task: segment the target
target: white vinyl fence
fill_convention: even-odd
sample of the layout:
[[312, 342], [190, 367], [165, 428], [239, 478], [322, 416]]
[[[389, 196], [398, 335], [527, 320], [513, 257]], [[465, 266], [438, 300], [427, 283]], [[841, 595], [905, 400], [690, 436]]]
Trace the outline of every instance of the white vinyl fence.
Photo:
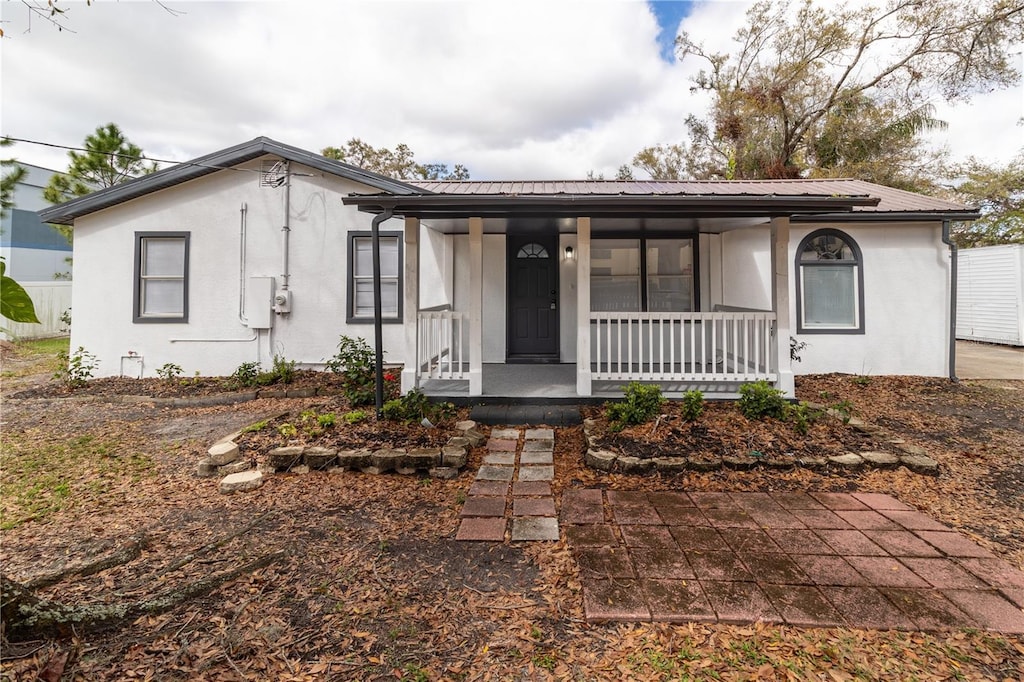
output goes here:
[[66, 333], [64, 324], [60, 319], [63, 313], [71, 308], [71, 293], [72, 281], [45, 281], [43, 282], [19, 282], [32, 299], [40, 324], [31, 324], [17, 323], [4, 319], [0, 319], [0, 325], [4, 330], [0, 335], [7, 340], [17, 340], [43, 338], [58, 336]]

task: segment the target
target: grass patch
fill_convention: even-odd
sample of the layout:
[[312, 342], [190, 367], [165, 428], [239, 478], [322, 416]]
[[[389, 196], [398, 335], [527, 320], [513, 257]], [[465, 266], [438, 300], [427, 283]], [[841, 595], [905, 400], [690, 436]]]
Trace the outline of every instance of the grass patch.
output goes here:
[[121, 452], [114, 442], [86, 435], [55, 443], [40, 442], [28, 434], [6, 434], [0, 450], [3, 465], [0, 469], [0, 529], [7, 530], [30, 521], [41, 521], [81, 499], [102, 496], [118, 485], [146, 478], [155, 463], [147, 454]]
[[68, 336], [28, 340], [14, 342], [15, 356], [18, 361], [14, 369], [4, 369], [1, 376], [5, 378], [18, 378], [35, 374], [42, 372], [49, 373], [56, 369], [58, 353], [69, 351], [70, 341]]

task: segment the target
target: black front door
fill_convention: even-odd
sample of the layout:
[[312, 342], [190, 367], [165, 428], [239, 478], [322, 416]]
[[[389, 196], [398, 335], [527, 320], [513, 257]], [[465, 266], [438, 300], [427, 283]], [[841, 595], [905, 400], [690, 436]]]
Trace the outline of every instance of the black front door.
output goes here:
[[558, 264], [557, 239], [553, 237], [521, 236], [509, 235], [507, 239], [508, 275], [508, 335], [507, 356], [510, 361], [557, 361], [559, 350], [558, 325]]

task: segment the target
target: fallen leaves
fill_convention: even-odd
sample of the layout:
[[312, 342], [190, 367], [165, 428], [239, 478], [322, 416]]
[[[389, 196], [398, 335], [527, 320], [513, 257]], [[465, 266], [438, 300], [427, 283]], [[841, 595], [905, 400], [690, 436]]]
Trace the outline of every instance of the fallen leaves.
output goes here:
[[[4, 401], [3, 429], [38, 446], [60, 448], [84, 434], [101, 443], [116, 441], [118, 452], [148, 453], [154, 465], [135, 479], [127, 466], [104, 482], [106, 493], [87, 492], [93, 475], [83, 464], [70, 473], [82, 477], [70, 504], [2, 534], [4, 567], [23, 579], [102, 558], [144, 530], [150, 543], [137, 559], [91, 576], [79, 576], [45, 594], [83, 603], [116, 600], [120, 594], [185, 585], [285, 546], [290, 556], [161, 615], [139, 617], [118, 631], [53, 642], [2, 663], [2, 674], [9, 679], [36, 679], [58, 652], [76, 650], [64, 666], [63, 679], [347, 680], [352, 679], [503, 680], [516, 679], [657, 680], [686, 678], [736, 680], [988, 679], [1020, 681], [1024, 662], [1024, 640], [982, 632], [910, 633], [834, 629], [808, 630], [761, 623], [745, 626], [652, 623], [589, 625], [583, 619], [578, 568], [564, 544], [491, 545], [453, 542], [452, 537], [470, 477], [423, 483], [411, 477], [320, 473], [275, 475], [257, 493], [221, 497], [212, 483], [192, 477], [193, 462], [216, 437], [268, 415], [302, 411], [310, 401], [257, 401], [243, 405], [180, 410], [135, 405], [53, 400], [47, 403]], [[582, 430], [558, 429], [553, 490], [597, 486], [627, 490], [858, 490], [887, 492], [980, 539], [986, 547], [1024, 567], [1024, 521], [1009, 479], [1003, 489], [990, 476], [1019, 465], [1024, 443], [1022, 408], [997, 390], [970, 383], [956, 387], [934, 380], [874, 379], [864, 388], [843, 377], [808, 377], [800, 380], [801, 397], [822, 402], [821, 390], [850, 401], [867, 422], [885, 418], [901, 425], [900, 437], [922, 445], [942, 461], [945, 475], [929, 479], [894, 469], [841, 478], [804, 471], [724, 471], [675, 477], [606, 475], [581, 465]], [[470, 470], [480, 464], [481, 450], [471, 455]], [[670, 423], [663, 420], [654, 435], [667, 433]], [[198, 560], [175, 568], [189, 554]], [[962, 458], [964, 450], [984, 457]]]

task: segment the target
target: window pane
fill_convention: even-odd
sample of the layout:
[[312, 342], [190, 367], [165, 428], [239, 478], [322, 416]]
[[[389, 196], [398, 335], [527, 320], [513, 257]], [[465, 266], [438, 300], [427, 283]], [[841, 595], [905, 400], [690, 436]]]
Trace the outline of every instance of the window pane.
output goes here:
[[610, 311], [631, 312], [640, 310], [640, 256], [638, 240], [594, 240], [591, 252], [591, 311]]
[[[368, 237], [353, 238], [353, 276], [372, 277], [372, 238]], [[399, 242], [397, 237], [380, 237], [381, 271], [382, 276], [397, 277], [399, 268]]]
[[600, 276], [611, 275], [619, 276], [632, 275], [639, 275], [639, 242], [635, 240], [594, 240], [591, 253], [591, 274]]
[[521, 247], [517, 254], [517, 258], [521, 259], [536, 258], [540, 258], [545, 259], [549, 257], [546, 249], [541, 244], [531, 243]]
[[381, 274], [385, 277], [397, 277], [399, 273], [398, 253], [399, 255], [398, 239], [394, 237], [383, 238], [383, 236], [380, 240], [381, 268]]
[[184, 276], [185, 240], [180, 238], [169, 239], [155, 238], [145, 238], [144, 243], [144, 258], [142, 275], [147, 276]]
[[143, 280], [142, 291], [142, 315], [167, 316], [184, 315], [184, 282], [180, 280], [151, 280]]
[[[373, 317], [374, 311], [373, 283], [370, 279], [356, 281], [354, 287], [354, 304], [353, 317]], [[382, 292], [382, 317], [393, 318], [398, 316], [398, 283], [394, 280], [383, 280], [381, 284]]]
[[639, 277], [606, 277], [595, 277], [591, 279], [591, 311], [603, 311], [634, 312], [640, 309]]
[[855, 261], [855, 254], [849, 244], [839, 236], [831, 234], [824, 234], [816, 237], [808, 242], [800, 256], [801, 261], [837, 260], [848, 261]]
[[856, 269], [850, 266], [836, 265], [823, 266], [801, 267], [804, 325], [808, 327], [856, 327], [857, 294], [856, 289]]
[[681, 312], [693, 310], [693, 255], [692, 240], [651, 240], [647, 242], [647, 280], [648, 310], [655, 312]]

